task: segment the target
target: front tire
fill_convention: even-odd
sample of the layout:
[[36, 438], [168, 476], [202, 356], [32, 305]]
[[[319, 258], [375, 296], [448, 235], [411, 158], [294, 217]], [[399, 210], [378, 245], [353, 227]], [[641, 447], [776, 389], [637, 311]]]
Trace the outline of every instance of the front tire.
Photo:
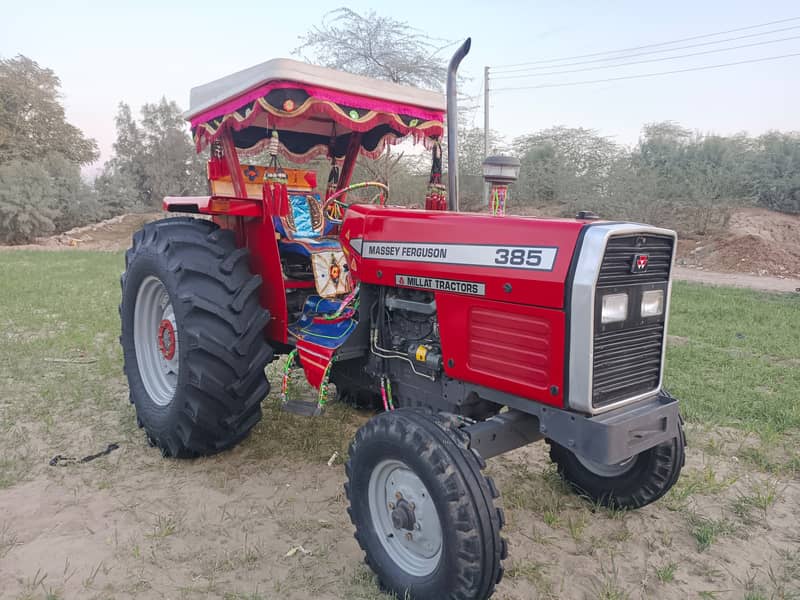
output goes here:
[[232, 447], [244, 438], [261, 418], [261, 402], [270, 390], [264, 369], [274, 356], [262, 333], [270, 317], [258, 302], [262, 279], [248, 270], [248, 250], [236, 248], [233, 234], [209, 221], [191, 218], [170, 218], [150, 223], [134, 234], [132, 247], [126, 254], [126, 269], [122, 276], [122, 301], [120, 307], [124, 367], [139, 425], [144, 428], [151, 443], [160, 448], [165, 456], [188, 457], [213, 454]]
[[577, 493], [597, 503], [610, 508], [635, 509], [640, 508], [657, 500], [667, 493], [677, 481], [685, 461], [685, 437], [681, 420], [678, 426], [678, 436], [669, 441], [649, 449], [615, 465], [605, 465], [577, 455], [566, 448], [550, 440], [550, 458], [557, 465], [558, 473]]
[[356, 529], [356, 539], [366, 555], [366, 562], [377, 574], [382, 587], [402, 598], [418, 600], [438, 600], [456, 598], [463, 600], [483, 600], [491, 596], [503, 573], [501, 562], [507, 556], [507, 543], [499, 536], [504, 520], [502, 510], [494, 507], [494, 499], [499, 495], [493, 482], [481, 474], [482, 460], [467, 448], [467, 440], [451, 422], [430, 412], [412, 409], [399, 409], [379, 414], [359, 429], [350, 447], [345, 489], [350, 505], [348, 512]]

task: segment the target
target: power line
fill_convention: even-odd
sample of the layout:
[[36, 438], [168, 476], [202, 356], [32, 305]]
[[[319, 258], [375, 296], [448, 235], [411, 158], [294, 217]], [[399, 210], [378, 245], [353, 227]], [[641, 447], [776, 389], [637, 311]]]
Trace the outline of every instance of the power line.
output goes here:
[[498, 65], [496, 69], [500, 69], [530, 65], [540, 64], [595, 57], [610, 54], [615, 54], [632, 51], [665, 46], [687, 41], [691, 41], [721, 35], [754, 29], [789, 22], [800, 20], [799, 16], [769, 22], [712, 33], [676, 39], [670, 41], [625, 48], [616, 50], [549, 59], [538, 60], [512, 64]]
[[673, 60], [716, 53], [788, 41], [798, 39], [800, 39], [800, 35], [782, 38], [710, 50], [679, 55], [649, 59], [611, 65], [604, 65], [567, 70], [515, 75], [501, 76], [492, 78], [493, 80], [527, 78], [591, 71], [641, 64]]
[[[544, 69], [558, 68], [570, 66], [576, 66], [635, 58], [639, 56], [643, 56], [694, 48], [751, 38], [799, 29], [800, 25], [797, 25], [789, 27], [717, 40], [664, 49], [605, 58], [554, 65], [503, 70], [498, 72], [502, 75], [494, 79], [507, 78], [512, 78], [506, 73], [512, 73], [534, 71], [540, 71]], [[521, 77], [521, 75], [515, 77]]]
[[755, 63], [800, 56], [800, 52], [747, 60], [675, 70], [601, 79], [562, 83], [500, 88], [494, 88], [493, 92], [538, 89], [574, 86], [643, 78], [698, 71]]

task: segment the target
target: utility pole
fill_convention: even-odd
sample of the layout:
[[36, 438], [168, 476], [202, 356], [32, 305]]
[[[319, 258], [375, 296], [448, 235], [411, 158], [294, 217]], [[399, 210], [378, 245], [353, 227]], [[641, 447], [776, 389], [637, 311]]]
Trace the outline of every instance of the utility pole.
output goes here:
[[[490, 130], [489, 123], [489, 100], [490, 96], [489, 81], [489, 66], [485, 66], [484, 71], [484, 159], [488, 157], [490, 150], [489, 146], [490, 142], [489, 134]], [[484, 192], [483, 196], [484, 204], [488, 206], [489, 202], [490, 186], [487, 182], [484, 182]]]
[[485, 66], [484, 73], [484, 158], [488, 157], [490, 151], [489, 144], [489, 99], [490, 95], [489, 82], [489, 66]]

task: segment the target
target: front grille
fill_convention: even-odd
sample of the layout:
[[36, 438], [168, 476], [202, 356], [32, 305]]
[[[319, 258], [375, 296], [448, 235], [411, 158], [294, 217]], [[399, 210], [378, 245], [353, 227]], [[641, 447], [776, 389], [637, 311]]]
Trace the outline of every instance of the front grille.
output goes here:
[[[630, 316], [626, 322], [612, 327], [604, 327], [596, 321], [593, 348], [592, 406], [598, 408], [656, 389], [660, 379], [663, 343], [665, 330], [664, 318], [643, 320]], [[597, 298], [601, 297], [603, 291], [626, 291], [631, 299], [630, 311], [638, 311], [641, 290], [663, 287], [669, 279], [672, 260], [674, 241], [673, 237], [651, 234], [636, 234], [609, 238], [597, 282]], [[647, 271], [641, 273], [632, 273], [635, 256], [645, 253], [648, 257]]]
[[[674, 239], [672, 237], [648, 234], [612, 237], [608, 242], [605, 254], [603, 259], [597, 284], [600, 287], [659, 282], [668, 280], [670, 271]], [[634, 258], [638, 254], [648, 254], [648, 264], [646, 272], [633, 274], [631, 270]]]
[[655, 325], [612, 331], [596, 335], [594, 339], [592, 405], [596, 408], [655, 389], [659, 383], [661, 365], [664, 324], [660, 323]]

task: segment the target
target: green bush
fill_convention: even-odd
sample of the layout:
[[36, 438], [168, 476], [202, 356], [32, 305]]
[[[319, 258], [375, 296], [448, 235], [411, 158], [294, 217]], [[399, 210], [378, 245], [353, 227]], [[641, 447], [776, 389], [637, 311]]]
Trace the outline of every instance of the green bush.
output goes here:
[[53, 204], [54, 183], [49, 174], [41, 164], [24, 161], [13, 161], [0, 166], [0, 242], [13, 244], [29, 242], [36, 237], [52, 233], [55, 228], [54, 220], [58, 214]]

